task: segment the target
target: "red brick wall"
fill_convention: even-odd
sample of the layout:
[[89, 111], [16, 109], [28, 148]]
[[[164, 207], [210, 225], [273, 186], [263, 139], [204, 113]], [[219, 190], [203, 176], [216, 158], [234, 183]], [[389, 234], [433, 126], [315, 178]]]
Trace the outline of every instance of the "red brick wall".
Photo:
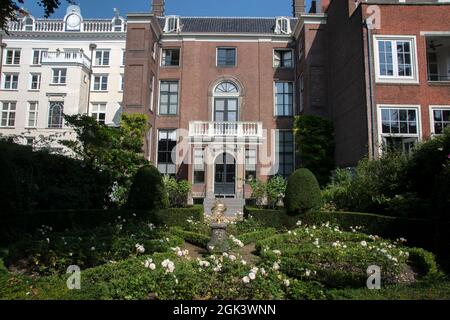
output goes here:
[[[373, 34], [392, 35], [411, 35], [416, 37], [417, 50], [418, 60], [419, 84], [406, 85], [390, 84], [376, 84], [376, 104], [408, 104], [421, 106], [422, 129], [423, 138], [426, 139], [430, 137], [430, 122], [429, 105], [450, 105], [450, 85], [439, 85], [427, 83], [427, 66], [426, 43], [425, 36], [421, 35], [421, 32], [440, 31], [450, 31], [450, 5], [381, 5], [381, 30], [374, 30]], [[363, 11], [365, 14], [367, 5], [363, 5]]]

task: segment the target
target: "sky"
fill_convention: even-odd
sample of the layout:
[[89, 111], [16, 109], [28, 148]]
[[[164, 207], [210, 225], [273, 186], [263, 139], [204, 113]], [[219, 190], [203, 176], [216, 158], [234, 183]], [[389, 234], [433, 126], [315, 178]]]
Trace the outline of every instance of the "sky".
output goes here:
[[[259, 17], [272, 16], [292, 16], [292, 0], [192, 0], [166, 0], [166, 15], [173, 14], [184, 16], [255, 16]], [[126, 16], [126, 13], [133, 12], [150, 12], [151, 0], [76, 0], [80, 6], [83, 18], [112, 18], [114, 15], [113, 8], [117, 8], [122, 16]], [[36, 17], [43, 17], [43, 10], [38, 5], [36, 0], [25, 0], [23, 6], [27, 9]], [[65, 0], [61, 0], [61, 7], [49, 18], [60, 18], [64, 17], [68, 5]], [[308, 3], [312, 0], [307, 0]]]

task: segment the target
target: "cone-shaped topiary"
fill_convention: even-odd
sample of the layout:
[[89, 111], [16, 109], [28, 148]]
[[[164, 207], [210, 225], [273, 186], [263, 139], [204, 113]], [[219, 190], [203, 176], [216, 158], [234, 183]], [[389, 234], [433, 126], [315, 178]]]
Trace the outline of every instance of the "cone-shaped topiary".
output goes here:
[[148, 165], [139, 169], [134, 178], [130, 191], [128, 199], [128, 208], [136, 210], [156, 210], [168, 208], [168, 196], [164, 185], [163, 178], [159, 171], [154, 166]]
[[284, 200], [287, 212], [294, 215], [308, 211], [312, 209], [316, 209], [320, 208], [322, 204], [321, 191], [317, 179], [311, 171], [305, 168], [297, 170], [289, 177], [285, 196], [285, 200]]

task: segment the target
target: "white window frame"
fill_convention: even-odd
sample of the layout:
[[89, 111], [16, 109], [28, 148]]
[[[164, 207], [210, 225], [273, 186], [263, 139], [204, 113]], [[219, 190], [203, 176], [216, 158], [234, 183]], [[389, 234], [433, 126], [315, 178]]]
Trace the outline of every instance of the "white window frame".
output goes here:
[[[277, 17], [276, 20], [275, 33], [278, 34], [284, 34], [288, 35], [292, 33], [291, 23], [290, 22], [290, 18], [286, 17]], [[286, 26], [282, 25], [286, 22]], [[286, 27], [286, 29], [283, 28]]]
[[[8, 91], [17, 91], [19, 87], [19, 73], [4, 73], [3, 76], [3, 80], [2, 89]], [[6, 85], [7, 81], [6, 80], [7, 77], [11, 77], [10, 82], [9, 80], [10, 85], [7, 89]], [[15, 82], [16, 86], [14, 89], [13, 85]], [[16, 76], [17, 80], [12, 79]]]
[[[66, 85], [67, 83], [67, 68], [53, 68], [52, 71], [52, 85]], [[57, 77], [58, 81], [56, 82], [54, 82], [55, 78], [55, 72], [57, 72]], [[65, 76], [63, 76], [63, 72], [65, 69]], [[61, 80], [65, 79], [64, 80], [64, 81]]]
[[[91, 77], [93, 77], [92, 86], [91, 90], [94, 92], [108, 92], [109, 82], [109, 75], [107, 74], [95, 74]], [[99, 78], [99, 89], [95, 89], [96, 83], [96, 78]], [[102, 89], [102, 85], [104, 84], [104, 80], [106, 77], [106, 89]]]
[[[420, 143], [422, 140], [422, 126], [421, 109], [421, 105], [415, 105], [383, 104], [377, 104], [378, 138], [378, 148], [380, 156], [383, 150], [383, 141], [385, 137], [392, 137], [417, 138], [417, 143]], [[417, 128], [418, 132], [415, 134], [407, 134], [403, 133], [393, 134], [383, 134], [382, 127], [382, 109], [407, 109], [405, 110], [415, 109], [417, 117]]]
[[258, 150], [257, 146], [249, 146], [245, 148], [244, 161], [244, 176], [246, 180], [247, 178], [247, 174], [248, 170], [247, 169], [247, 165], [254, 165], [252, 164], [247, 162], [248, 159], [250, 159], [248, 152], [251, 151], [255, 153], [255, 158], [254, 156], [255, 161], [255, 165], [254, 163], [255, 168], [254, 173], [255, 171], [255, 177], [254, 175], [253, 180], [254, 182], [257, 178], [258, 164]]
[[[9, 48], [5, 50], [4, 56], [4, 65], [13, 66], [20, 66], [20, 65], [22, 58], [22, 50], [17, 48]], [[8, 53], [9, 52], [11, 51], [13, 52], [12, 61], [11, 63], [7, 63], [7, 59]], [[19, 53], [19, 59], [18, 63], [15, 63], [17, 53]]]
[[[237, 47], [228, 46], [230, 47], [222, 46], [221, 46], [216, 48], [216, 67], [221, 68], [236, 68], [238, 65], [238, 51]], [[220, 49], [233, 49], [235, 52], [235, 61], [234, 65], [219, 65], [218, 57], [218, 53]]]
[[[419, 75], [418, 60], [417, 43], [416, 36], [412, 35], [373, 35], [374, 45], [374, 62], [376, 81], [378, 83], [404, 83], [415, 84], [419, 83]], [[396, 46], [393, 46], [393, 66], [394, 76], [389, 76], [381, 75], [380, 72], [379, 47], [379, 41], [409, 41], [411, 45], [411, 60], [412, 76], [398, 76], [398, 57], [396, 49]]]
[[[106, 125], [107, 105], [107, 103], [105, 102], [92, 102], [91, 105], [90, 112], [90, 116], [92, 117], [98, 122], [96, 123], [100, 123], [100, 114], [104, 114], [104, 124]], [[96, 114], [95, 118], [93, 115], [93, 114]], [[104, 107], [104, 109], [102, 112], [102, 108]]]
[[[295, 115], [295, 110], [296, 100], [295, 96], [296, 94], [295, 81], [294, 81], [275, 80], [273, 83], [273, 100], [274, 98], [273, 105], [273, 113], [274, 117], [284, 118], [288, 118], [296, 116]], [[277, 91], [276, 84], [279, 83], [291, 83], [292, 85], [292, 97], [293, 95], [292, 102], [293, 100], [292, 109], [292, 114], [290, 115], [277, 115]]]
[[180, 32], [180, 17], [178, 16], [172, 15], [170, 16], [166, 16], [164, 29], [162, 30], [166, 33], [176, 33]]
[[[97, 49], [95, 52], [94, 60], [95, 62], [94, 66], [99, 67], [106, 67], [110, 66], [111, 60], [111, 49]], [[105, 53], [108, 53], [108, 62], [106, 65], [105, 62]], [[101, 54], [100, 59], [98, 64], [97, 62], [97, 54], [99, 53]]]
[[[27, 128], [36, 128], [38, 123], [39, 108], [39, 104], [38, 101], [28, 101], [27, 108], [26, 127]], [[34, 113], [34, 122], [31, 126], [30, 123], [30, 114], [33, 113]], [[35, 110], [31, 110], [31, 107], [33, 103], [35, 106]]]
[[[294, 67], [294, 59], [295, 53], [294, 55], [294, 50], [289, 48], [274, 48], [273, 51], [273, 67], [279, 69], [293, 69]], [[280, 66], [276, 66], [276, 53], [277, 51], [282, 52], [291, 52], [291, 67], [281, 66], [282, 58], [282, 56], [280, 62]]]
[[[17, 101], [1, 101], [0, 118], [0, 128], [14, 128], [16, 124], [17, 116]], [[6, 125], [2, 125], [3, 117], [4, 112], [5, 114], [6, 112]], [[14, 114], [14, 121], [13, 125], [9, 125], [11, 118], [11, 114]], [[4, 105], [8, 103], [8, 109], [4, 111]], [[12, 104], [14, 104], [14, 110], [10, 109]]]
[[[195, 185], [199, 185], [206, 184], [207, 177], [206, 174], [206, 150], [204, 147], [198, 146], [200, 147], [195, 147], [191, 150], [193, 150], [192, 157], [193, 160], [192, 165], [192, 184]], [[195, 166], [196, 164], [195, 159], [196, 161], [196, 151], [198, 151], [198, 150], [202, 151], [203, 155], [203, 167], [204, 179], [203, 183], [196, 183], [195, 180], [195, 172], [200, 171], [201, 173], [201, 170], [196, 170]]]
[[[177, 144], [178, 142], [178, 131], [177, 129], [169, 128], [161, 128], [156, 130], [156, 135], [157, 133], [156, 140], [157, 138], [156, 144], [156, 148], [155, 161], [156, 167], [158, 170], [159, 172], [159, 160], [158, 162], [159, 154], [159, 143], [160, 131], [174, 131], [175, 133], [175, 140]], [[175, 175], [177, 175], [177, 152], [175, 152], [175, 164], [174, 162], [175, 168]]]
[[120, 74], [119, 85], [119, 92], [123, 92], [124, 91], [125, 81], [125, 76], [122, 72], [122, 74]]
[[432, 136], [436, 135], [440, 135], [435, 132], [435, 128], [434, 111], [437, 110], [446, 110], [450, 111], [450, 105], [430, 105], [429, 107], [430, 113], [429, 111], [430, 117], [430, 126], [431, 130], [430, 131]]
[[[166, 68], [176, 68], [181, 66], [181, 47], [162, 47], [160, 50], [160, 66]], [[177, 65], [168, 65], [164, 64], [164, 60], [163, 58], [165, 49], [166, 50], [178, 50], [179, 52], [179, 60]]]
[[126, 49], [122, 49], [121, 63], [121, 67], [124, 67], [126, 64]]
[[[170, 116], [174, 117], [175, 116], [179, 116], [180, 110], [180, 100], [181, 86], [181, 82], [180, 80], [166, 79], [161, 79], [163, 80], [159, 80], [158, 95], [158, 103], [157, 107], [158, 109], [157, 111], [158, 115], [165, 116]], [[177, 102], [177, 112], [174, 114], [170, 114], [168, 109], [168, 114], [162, 113], [160, 113], [161, 107], [161, 83], [164, 82], [176, 82], [178, 83]], [[170, 103], [168, 106], [169, 110], [170, 108]]]
[[149, 104], [149, 110], [153, 112], [154, 105], [154, 101], [155, 85], [155, 77], [152, 73], [151, 79], [150, 77], [151, 84], [150, 88], [151, 92], [149, 99], [150, 99]]
[[[48, 49], [40, 48], [36, 48], [32, 50], [31, 62], [31, 66], [38, 66], [42, 65], [42, 59], [45, 52], [48, 52]], [[35, 63], [35, 55], [37, 51], [39, 53], [38, 58], [38, 63]]]
[[[30, 77], [29, 88], [30, 91], [39, 91], [41, 87], [41, 83], [42, 77], [41, 73], [30, 73]], [[34, 84], [33, 77], [36, 76], [38, 77], [37, 82], [37, 88], [33, 88], [33, 82]]]

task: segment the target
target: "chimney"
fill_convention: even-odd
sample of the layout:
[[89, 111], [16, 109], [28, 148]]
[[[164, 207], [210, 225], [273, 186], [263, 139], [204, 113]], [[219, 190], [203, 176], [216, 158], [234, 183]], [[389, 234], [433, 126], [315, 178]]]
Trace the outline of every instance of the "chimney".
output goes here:
[[165, 0], [152, 0], [152, 12], [155, 16], [160, 17], [164, 16], [165, 10]]
[[305, 13], [306, 9], [305, 0], [293, 0], [293, 16], [296, 17], [300, 17], [302, 13]]

